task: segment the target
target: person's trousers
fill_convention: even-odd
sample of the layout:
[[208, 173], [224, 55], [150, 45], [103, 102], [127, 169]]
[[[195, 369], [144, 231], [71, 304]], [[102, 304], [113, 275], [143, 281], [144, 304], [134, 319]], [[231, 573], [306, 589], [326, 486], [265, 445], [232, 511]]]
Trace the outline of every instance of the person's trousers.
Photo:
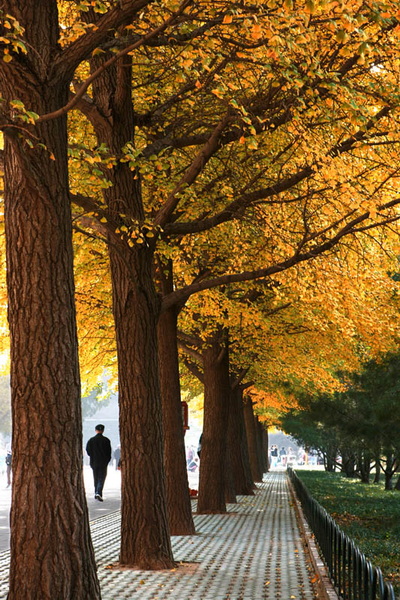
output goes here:
[[95, 494], [98, 495], [102, 496], [103, 488], [104, 484], [107, 474], [107, 466], [105, 467], [92, 467], [93, 472], [94, 482]]

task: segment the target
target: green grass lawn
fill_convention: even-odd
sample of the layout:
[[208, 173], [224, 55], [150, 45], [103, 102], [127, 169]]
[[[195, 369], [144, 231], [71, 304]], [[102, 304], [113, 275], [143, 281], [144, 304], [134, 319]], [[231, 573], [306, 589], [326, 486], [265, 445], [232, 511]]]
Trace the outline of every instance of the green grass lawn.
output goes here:
[[322, 471], [309, 471], [297, 470], [296, 473], [306, 486], [311, 494], [335, 520], [339, 526], [355, 543], [371, 562], [375, 566], [380, 567], [386, 580], [391, 582], [395, 586], [396, 595], [400, 597], [400, 491], [385, 491], [382, 484], [363, 484], [357, 479], [350, 479], [338, 473], [329, 473]]

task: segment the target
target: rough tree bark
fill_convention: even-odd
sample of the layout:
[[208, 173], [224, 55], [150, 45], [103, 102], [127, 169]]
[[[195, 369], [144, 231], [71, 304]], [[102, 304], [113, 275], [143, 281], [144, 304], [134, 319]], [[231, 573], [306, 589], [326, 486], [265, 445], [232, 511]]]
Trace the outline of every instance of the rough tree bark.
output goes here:
[[257, 441], [257, 435], [256, 424], [254, 415], [252, 402], [250, 398], [246, 396], [244, 404], [244, 411], [246, 430], [247, 437], [249, 448], [249, 454], [251, 471], [254, 482], [262, 482], [262, 474], [260, 471], [258, 456]]
[[[80, 396], [80, 384], [74, 298], [72, 235], [68, 187], [66, 118], [62, 117], [22, 131], [12, 127], [5, 130], [5, 214], [7, 260], [8, 312], [11, 337], [11, 372], [13, 439], [13, 479], [11, 521], [11, 563], [8, 600], [84, 600], [101, 598], [90, 535], [82, 471], [82, 430]], [[16, 16], [25, 30], [25, 39], [29, 48], [29, 59], [15, 57], [11, 63], [0, 62], [0, 94], [7, 100], [18, 98], [32, 111], [43, 114], [59, 109], [67, 102], [69, 80], [59, 79], [51, 71], [52, 62], [59, 51], [56, 1], [43, 1], [35, 4], [27, 0], [2, 3], [2, 10]], [[25, 142], [33, 140], [33, 149]]]
[[229, 437], [230, 433], [229, 433], [233, 425], [234, 416], [232, 412], [232, 397], [230, 393], [226, 398], [226, 402], [228, 403], [228, 418], [227, 429], [226, 446], [224, 458], [224, 472], [225, 480], [224, 484], [225, 488], [225, 502], [228, 504], [237, 503], [233, 471], [232, 456], [230, 452]]
[[225, 455], [229, 404], [227, 400], [230, 392], [229, 371], [229, 360], [227, 346], [221, 343], [220, 335], [216, 334], [214, 338], [208, 341], [203, 351], [204, 383], [204, 418], [199, 485], [199, 495], [197, 509], [199, 513], [226, 513], [225, 494]]
[[385, 483], [385, 490], [389, 490], [389, 491], [393, 489], [393, 478], [395, 470], [395, 461], [393, 453], [390, 450], [385, 452], [386, 463], [384, 471]]
[[267, 436], [266, 431], [263, 425], [257, 416], [255, 416], [256, 427], [257, 441], [257, 453], [259, 465], [259, 469], [262, 476], [266, 472], [268, 468], [267, 456], [268, 458], [268, 447]]
[[[166, 476], [167, 507], [170, 531], [171, 535], [190, 535], [196, 533], [192, 515], [186, 464], [183, 424], [181, 405], [179, 363], [177, 340], [177, 327], [178, 309], [175, 305], [161, 313], [158, 324], [159, 365], [164, 431], [164, 456]], [[160, 276], [163, 295], [170, 293], [173, 289], [173, 283], [171, 265], [164, 265], [165, 274]]]
[[[114, 237], [110, 239], [109, 248], [113, 294], [113, 310], [117, 343], [122, 471], [121, 506], [121, 537], [120, 564], [147, 569], [172, 568], [174, 564], [169, 535], [166, 502], [161, 401], [158, 367], [157, 322], [160, 311], [160, 301], [154, 287], [153, 276], [154, 245], [146, 241], [131, 246], [122, 239], [120, 244]], [[134, 139], [134, 113], [131, 98], [131, 57], [125, 57], [118, 65], [104, 72], [93, 84], [93, 99], [104, 120], [94, 121], [99, 141], [104, 142], [114, 155], [119, 156], [125, 143]], [[118, 162], [117, 166], [109, 171], [112, 186], [103, 192], [108, 206], [110, 223], [120, 220], [119, 214], [125, 214], [141, 227], [144, 221], [144, 214], [139, 177], [135, 177], [127, 164]], [[92, 69], [96, 68], [99, 59], [92, 59]]]
[[110, 257], [113, 276], [113, 307], [115, 318], [119, 367], [120, 432], [122, 464], [121, 543], [120, 563], [145, 569], [170, 568], [174, 565], [169, 535], [166, 506], [161, 404], [158, 374], [157, 351], [157, 328], [158, 300], [152, 282], [152, 256], [144, 249], [128, 256], [130, 272], [134, 273], [140, 285], [134, 286], [124, 274], [126, 266], [119, 253], [110, 248]]
[[231, 391], [231, 401], [229, 422], [228, 435], [228, 452], [230, 453], [235, 492], [239, 495], [253, 495], [254, 484], [251, 473], [246, 430], [244, 421], [243, 402], [243, 392], [240, 385], [235, 385]]

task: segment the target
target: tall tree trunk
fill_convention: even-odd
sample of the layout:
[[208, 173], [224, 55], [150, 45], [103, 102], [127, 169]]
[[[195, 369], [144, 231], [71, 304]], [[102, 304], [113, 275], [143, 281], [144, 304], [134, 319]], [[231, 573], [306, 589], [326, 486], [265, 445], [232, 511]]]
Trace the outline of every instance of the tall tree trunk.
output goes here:
[[[121, 540], [120, 563], [145, 569], [171, 568], [174, 564], [170, 541], [167, 515], [163, 453], [162, 413], [158, 365], [157, 327], [160, 305], [153, 283], [153, 245], [145, 238], [144, 215], [139, 177], [132, 173], [127, 163], [119, 163], [107, 173], [113, 185], [104, 192], [109, 211], [110, 222], [123, 223], [126, 218], [134, 223], [135, 235], [142, 235], [142, 243], [129, 244], [126, 239], [117, 240], [110, 234], [109, 249], [113, 295], [113, 311], [117, 341], [122, 471], [121, 502]], [[125, 57], [117, 66], [104, 72], [93, 84], [93, 96], [96, 104], [105, 119], [96, 123], [99, 142], [106, 143], [111, 152], [119, 156], [124, 145], [134, 140], [134, 115], [131, 98], [131, 68], [130, 57]], [[92, 68], [96, 68], [99, 59], [93, 59]]]
[[389, 451], [387, 451], [386, 456], [386, 464], [384, 472], [385, 476], [385, 490], [389, 491], [393, 489], [393, 485], [394, 465], [395, 463], [393, 454]]
[[152, 273], [152, 256], [145, 247], [127, 257], [131, 271], [140, 285], [135, 285], [125, 274], [125, 262], [111, 246], [110, 254], [113, 288], [113, 308], [115, 320], [118, 353], [121, 455], [122, 459], [121, 545], [120, 560], [121, 564], [147, 569], [170, 568], [174, 565], [169, 536], [166, 505], [161, 404], [158, 374], [157, 347], [157, 330], [158, 300], [153, 286]]
[[246, 431], [249, 448], [249, 454], [251, 471], [254, 482], [262, 482], [262, 474], [260, 471], [258, 456], [256, 424], [254, 415], [252, 402], [250, 398], [246, 396], [244, 403], [244, 412]]
[[381, 471], [380, 449], [380, 448], [376, 450], [375, 455], [375, 470], [374, 483], [379, 483], [380, 479]]
[[371, 457], [369, 452], [360, 452], [358, 455], [358, 466], [360, 474], [361, 482], [368, 484], [370, 480], [371, 464]]
[[235, 493], [241, 495], [253, 495], [254, 484], [251, 473], [246, 431], [244, 420], [243, 405], [243, 393], [240, 385], [236, 385], [231, 391], [231, 399], [229, 423], [228, 434], [228, 452], [231, 457], [231, 462]]
[[[77, 338], [74, 299], [72, 235], [68, 186], [66, 117], [39, 124], [30, 134], [28, 125], [22, 136], [12, 129], [5, 132], [5, 217], [7, 260], [8, 311], [11, 339], [11, 375], [13, 438], [13, 477], [11, 519], [11, 562], [8, 600], [84, 600], [101, 598], [90, 534], [82, 470], [82, 425]], [[17, 16], [25, 31], [25, 38], [29, 51], [29, 59], [15, 56], [9, 66], [4, 63], [0, 69], [0, 89], [2, 97], [8, 100], [18, 98], [31, 110], [41, 114], [49, 113], [63, 106], [67, 102], [69, 82], [50, 76], [51, 62], [58, 51], [58, 36], [56, 2], [44, 0], [35, 4], [27, 0], [2, 2], [2, 10]], [[34, 140], [34, 148], [26, 145], [26, 139]]]
[[[187, 472], [181, 403], [179, 365], [177, 342], [177, 310], [175, 306], [161, 313], [158, 324], [159, 361], [164, 431], [164, 454], [166, 478], [167, 505], [170, 531], [171, 535], [190, 535], [196, 533], [192, 515]], [[164, 285], [163, 292], [165, 294], [172, 290], [172, 275], [170, 270], [167, 279], [163, 278]]]
[[264, 470], [268, 473], [270, 468], [269, 457], [269, 433], [268, 428], [267, 426], [264, 430], [264, 435], [263, 439], [264, 443], [264, 452], [266, 469]]
[[267, 465], [266, 458], [267, 455], [265, 451], [265, 443], [264, 436], [265, 432], [264, 428], [262, 424], [257, 416], [255, 416], [256, 430], [257, 452], [257, 456], [260, 474], [262, 479], [264, 473], [267, 469]]
[[[225, 465], [224, 472], [225, 480], [224, 484], [225, 488], [225, 502], [228, 504], [237, 503], [236, 492], [234, 483], [233, 468], [233, 458], [230, 451], [229, 436], [230, 438], [230, 431], [234, 417], [232, 410], [232, 395], [231, 393], [227, 395], [226, 400], [228, 403], [228, 414], [227, 435], [225, 453], [224, 459]], [[229, 389], [230, 393], [232, 391]]]
[[328, 453], [325, 453], [324, 456], [325, 470], [328, 472], [334, 472], [335, 470], [335, 462], [332, 458]]
[[351, 478], [356, 476], [356, 462], [354, 453], [350, 450], [342, 450], [342, 470], [347, 477]]
[[201, 456], [198, 504], [197, 508], [199, 513], [226, 513], [225, 494], [225, 476], [224, 472], [225, 462], [226, 441], [229, 404], [227, 400], [229, 396], [230, 387], [229, 380], [229, 363], [227, 347], [220, 343], [218, 335], [208, 343], [203, 352], [204, 380], [204, 419]]
[[225, 487], [225, 502], [228, 504], [232, 504], [237, 503], [236, 492], [234, 484], [231, 461], [231, 457], [229, 454], [228, 449], [226, 449], [225, 460], [225, 471], [224, 469], [225, 481], [224, 485]]

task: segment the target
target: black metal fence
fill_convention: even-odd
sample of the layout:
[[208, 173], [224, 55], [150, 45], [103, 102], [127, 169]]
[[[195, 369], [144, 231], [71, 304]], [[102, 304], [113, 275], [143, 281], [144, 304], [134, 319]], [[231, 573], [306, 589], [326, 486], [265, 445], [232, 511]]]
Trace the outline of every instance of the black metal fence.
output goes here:
[[306, 487], [290, 466], [287, 470], [309, 525], [314, 534], [328, 571], [329, 576], [340, 598], [344, 600], [396, 600], [394, 590], [391, 584], [384, 581], [381, 570], [370, 563], [349, 537], [345, 535], [333, 519], [318, 502], [312, 498]]

